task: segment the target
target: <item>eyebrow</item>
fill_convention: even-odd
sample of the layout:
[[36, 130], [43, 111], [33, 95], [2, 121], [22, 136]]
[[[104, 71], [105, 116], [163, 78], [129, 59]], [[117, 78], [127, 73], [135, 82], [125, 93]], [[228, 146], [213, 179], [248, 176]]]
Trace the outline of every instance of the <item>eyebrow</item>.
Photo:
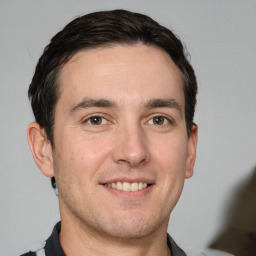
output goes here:
[[145, 104], [145, 108], [151, 109], [156, 108], [173, 108], [178, 110], [181, 116], [182, 116], [182, 108], [180, 104], [174, 99], [151, 99]]
[[71, 114], [77, 110], [80, 109], [85, 109], [93, 107], [111, 108], [115, 108], [116, 107], [116, 103], [113, 101], [112, 101], [105, 99], [98, 99], [84, 98], [81, 102], [75, 105], [71, 108], [70, 113]]
[[[72, 107], [70, 111], [70, 114], [80, 109], [85, 109], [94, 107], [107, 108], [117, 108], [117, 106], [116, 102], [111, 100], [105, 99], [98, 99], [84, 98], [82, 101]], [[180, 104], [174, 99], [163, 99], [155, 98], [157, 99], [152, 99], [142, 105], [147, 109], [160, 108], [172, 108], [177, 109], [181, 116], [182, 116], [182, 109]]]

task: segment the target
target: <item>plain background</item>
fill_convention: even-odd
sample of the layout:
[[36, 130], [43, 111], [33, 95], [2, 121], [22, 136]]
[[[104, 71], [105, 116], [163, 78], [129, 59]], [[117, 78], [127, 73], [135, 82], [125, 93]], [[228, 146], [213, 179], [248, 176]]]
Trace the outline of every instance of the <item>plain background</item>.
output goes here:
[[38, 1], [32, 0], [0, 0], [0, 133], [0, 255], [18, 255], [30, 249], [38, 242], [48, 238], [54, 224], [59, 218], [57, 198], [51, 188], [49, 180], [42, 175], [34, 163], [27, 144], [26, 135], [27, 124], [34, 120], [27, 96], [27, 89], [32, 77], [37, 60], [51, 37], [76, 16], [94, 11], [121, 8], [144, 13], [171, 29], [185, 42], [198, 78], [199, 90], [197, 110], [195, 120], [199, 127], [198, 153], [194, 177], [186, 181], [182, 196], [170, 219], [169, 231], [180, 246], [184, 248], [187, 252], [207, 247], [225, 226], [229, 218], [230, 210], [236, 200], [239, 189], [253, 174], [256, 163], [256, 71], [256, 0], [224, 0], [220, 1], [202, 0], [168, 0], [159, 1], [153, 0], [119, 1], [51, 0]]

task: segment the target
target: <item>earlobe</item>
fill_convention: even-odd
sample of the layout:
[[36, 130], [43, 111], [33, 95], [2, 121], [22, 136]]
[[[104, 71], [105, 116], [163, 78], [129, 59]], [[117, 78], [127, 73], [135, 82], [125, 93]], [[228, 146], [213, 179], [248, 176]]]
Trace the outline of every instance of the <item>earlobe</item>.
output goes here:
[[51, 144], [47, 138], [45, 131], [43, 128], [41, 128], [39, 124], [35, 122], [34, 122], [29, 125], [27, 133], [28, 143], [34, 159], [37, 165], [43, 174], [48, 177], [52, 177], [54, 176], [53, 165], [53, 161], [52, 148]]
[[187, 163], [185, 177], [187, 179], [192, 177], [193, 176], [195, 160], [196, 158], [196, 151], [198, 136], [198, 129], [197, 125], [194, 124], [192, 128], [192, 129], [188, 142], [188, 148]]

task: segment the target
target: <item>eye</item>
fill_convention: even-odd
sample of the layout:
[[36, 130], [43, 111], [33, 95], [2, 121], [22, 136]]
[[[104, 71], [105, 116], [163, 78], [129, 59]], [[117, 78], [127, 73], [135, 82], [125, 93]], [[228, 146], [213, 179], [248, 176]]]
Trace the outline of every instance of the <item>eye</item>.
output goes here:
[[91, 124], [92, 125], [102, 125], [107, 123], [107, 121], [104, 117], [98, 116], [94, 116], [89, 118], [84, 122]]
[[164, 125], [170, 123], [170, 120], [163, 116], [156, 116], [152, 118], [151, 118], [148, 123], [154, 125], [160, 125], [158, 126]]

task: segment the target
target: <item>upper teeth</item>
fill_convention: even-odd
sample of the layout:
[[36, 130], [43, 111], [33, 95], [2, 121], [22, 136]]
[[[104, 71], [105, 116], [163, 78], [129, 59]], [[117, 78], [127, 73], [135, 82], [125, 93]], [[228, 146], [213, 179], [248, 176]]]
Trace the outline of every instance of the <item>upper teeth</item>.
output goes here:
[[127, 182], [114, 182], [116, 183], [111, 183], [105, 184], [106, 186], [111, 187], [118, 190], [127, 191], [131, 191], [135, 192], [136, 191], [141, 190], [147, 187], [147, 183], [141, 182], [135, 182], [131, 183]]

